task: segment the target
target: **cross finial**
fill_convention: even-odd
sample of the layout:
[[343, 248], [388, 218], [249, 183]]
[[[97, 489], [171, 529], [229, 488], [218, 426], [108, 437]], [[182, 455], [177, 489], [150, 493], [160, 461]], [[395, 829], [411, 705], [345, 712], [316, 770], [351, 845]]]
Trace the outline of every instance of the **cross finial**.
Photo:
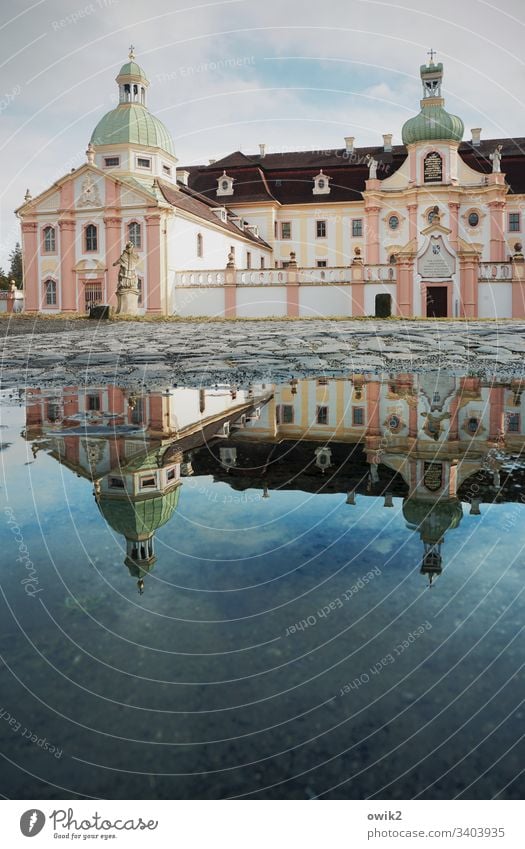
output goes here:
[[135, 57], [135, 49], [133, 45], [131, 44], [129, 49], [129, 53], [128, 55], [130, 60], [133, 60]]
[[434, 57], [436, 54], [436, 52], [432, 47], [428, 53], [426, 54], [430, 56], [430, 64], [434, 64]]

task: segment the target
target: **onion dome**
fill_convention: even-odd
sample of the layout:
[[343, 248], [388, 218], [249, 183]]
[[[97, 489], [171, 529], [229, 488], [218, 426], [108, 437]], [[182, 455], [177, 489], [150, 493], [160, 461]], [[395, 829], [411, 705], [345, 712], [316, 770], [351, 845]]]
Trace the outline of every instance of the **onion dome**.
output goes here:
[[176, 509], [180, 493], [180, 487], [177, 486], [164, 494], [160, 494], [134, 501], [129, 498], [106, 498], [102, 495], [98, 501], [99, 509], [106, 521], [115, 532], [129, 539], [138, 541], [147, 539], [153, 535], [155, 531], [168, 522]]
[[413, 144], [418, 142], [448, 140], [458, 142], [462, 140], [464, 129], [464, 123], [459, 117], [451, 114], [444, 109], [444, 99], [441, 95], [441, 86], [443, 75], [443, 63], [436, 64], [431, 60], [430, 64], [420, 66], [420, 72], [423, 88], [423, 98], [421, 102], [421, 110], [419, 114], [405, 122], [402, 129], [402, 140], [405, 145]]
[[461, 503], [456, 499], [440, 500], [436, 502], [431, 502], [417, 499], [413, 496], [406, 499], [403, 504], [403, 514], [409, 528], [419, 531], [422, 539], [429, 542], [438, 542], [447, 531], [458, 527], [463, 516]]

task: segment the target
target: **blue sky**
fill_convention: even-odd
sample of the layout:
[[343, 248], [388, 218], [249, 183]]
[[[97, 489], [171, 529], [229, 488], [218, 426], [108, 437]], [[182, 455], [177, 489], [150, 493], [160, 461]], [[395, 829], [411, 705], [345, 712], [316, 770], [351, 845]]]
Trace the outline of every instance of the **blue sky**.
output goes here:
[[114, 79], [131, 43], [150, 78], [149, 107], [165, 121], [173, 136], [181, 165], [221, 156], [238, 147], [252, 153], [264, 141], [272, 151], [342, 146], [344, 135], [356, 135], [356, 145], [381, 143], [381, 133], [392, 132], [397, 143], [403, 121], [418, 110], [420, 91], [418, 68], [432, 45], [445, 65], [445, 90], [448, 108], [463, 116], [467, 138], [470, 127], [481, 126], [485, 137], [525, 135], [523, 98], [524, 66], [522, 51], [524, 20], [522, 0], [503, 0], [498, 6], [484, 0], [442, 0], [438, 6], [428, 0], [326, 0], [321, 4], [248, 0], [209, 2], [152, 0], [146, 5], [135, 0], [17, 0], [1, 8], [0, 29], [2, 43], [0, 105], [0, 137], [4, 178], [0, 192], [0, 263], [4, 264], [19, 232], [12, 210], [21, 202], [27, 186], [34, 195], [84, 161], [84, 152], [96, 121], [113, 106], [116, 90]]

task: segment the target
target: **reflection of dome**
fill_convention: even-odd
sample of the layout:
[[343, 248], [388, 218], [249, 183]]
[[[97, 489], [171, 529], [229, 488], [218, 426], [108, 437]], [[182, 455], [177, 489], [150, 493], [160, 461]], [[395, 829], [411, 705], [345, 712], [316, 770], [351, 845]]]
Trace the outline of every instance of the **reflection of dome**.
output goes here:
[[176, 508], [178, 503], [180, 486], [176, 486], [163, 495], [156, 494], [151, 497], [133, 501], [128, 498], [114, 498], [101, 496], [98, 500], [99, 509], [107, 522], [116, 532], [131, 540], [141, 540], [149, 538], [156, 530], [168, 522]]
[[409, 528], [413, 530], [419, 530], [422, 539], [431, 542], [438, 542], [447, 531], [458, 527], [463, 515], [461, 503], [456, 499], [441, 500], [435, 503], [410, 497], [404, 500], [403, 507], [403, 514]]
[[171, 137], [166, 127], [160, 120], [150, 113], [144, 105], [137, 103], [124, 103], [109, 112], [99, 121], [92, 134], [90, 142], [96, 147], [104, 145], [121, 144], [129, 144], [156, 147], [174, 156], [174, 150]]

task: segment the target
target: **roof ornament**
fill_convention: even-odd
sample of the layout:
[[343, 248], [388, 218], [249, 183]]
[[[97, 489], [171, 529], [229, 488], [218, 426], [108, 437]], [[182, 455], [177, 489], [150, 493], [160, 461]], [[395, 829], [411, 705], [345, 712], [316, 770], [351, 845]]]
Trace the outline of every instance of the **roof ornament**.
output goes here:
[[31, 200], [33, 198], [28, 187], [27, 189], [24, 197], [24, 201], [27, 202]]
[[434, 65], [434, 56], [436, 56], [437, 55], [433, 48], [431, 48], [430, 51], [427, 52], [427, 55], [430, 56], [430, 65]]
[[128, 56], [130, 60], [134, 60], [135, 58], [135, 49], [133, 45], [131, 44], [129, 48], [129, 51]]
[[377, 179], [377, 168], [379, 163], [374, 158], [371, 154], [367, 154], [366, 158], [366, 162], [369, 168], [369, 179]]
[[95, 161], [95, 149], [92, 143], [90, 141], [89, 143], [86, 152], [85, 151], [86, 155], [87, 162], [89, 165], [93, 165]]

